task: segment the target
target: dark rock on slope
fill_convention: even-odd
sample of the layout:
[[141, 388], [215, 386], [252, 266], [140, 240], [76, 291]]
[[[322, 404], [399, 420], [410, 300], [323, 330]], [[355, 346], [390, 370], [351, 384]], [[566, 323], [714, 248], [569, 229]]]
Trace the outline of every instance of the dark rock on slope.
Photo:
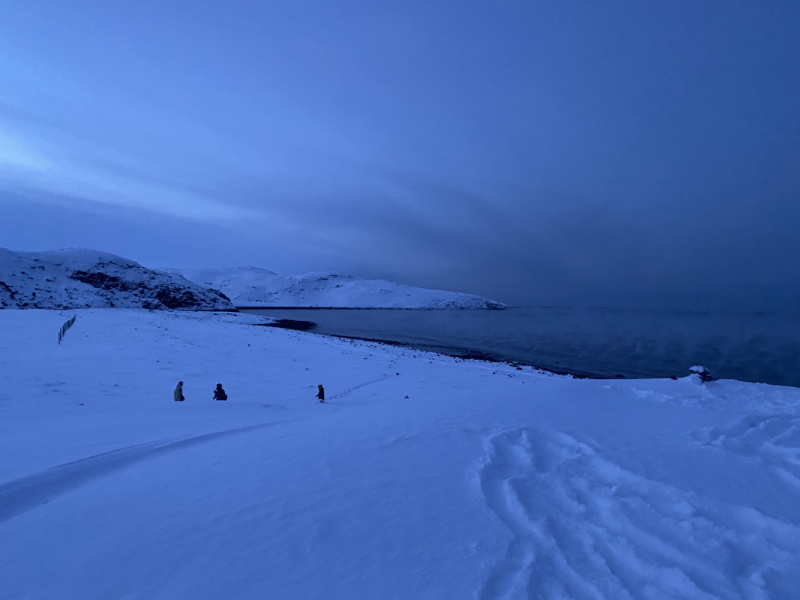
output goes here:
[[199, 310], [235, 310], [230, 300], [219, 291], [199, 286], [176, 274], [162, 272], [146, 268], [135, 262], [111, 254], [81, 249], [72, 249], [38, 253], [16, 252], [0, 248], [0, 308], [35, 308], [58, 309], [93, 308], [129, 308]]

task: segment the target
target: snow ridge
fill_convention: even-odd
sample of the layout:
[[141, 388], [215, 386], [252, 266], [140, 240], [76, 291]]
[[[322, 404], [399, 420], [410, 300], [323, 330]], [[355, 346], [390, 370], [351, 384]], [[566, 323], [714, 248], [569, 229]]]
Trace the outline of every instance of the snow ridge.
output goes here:
[[468, 309], [503, 309], [506, 305], [483, 297], [468, 294], [407, 286], [383, 280], [370, 280], [327, 272], [318, 272], [297, 276], [282, 276], [259, 267], [241, 267], [225, 269], [165, 269], [165, 272], [179, 274], [187, 279], [205, 287], [220, 290], [238, 307], [376, 308], [433, 309], [457, 308]]
[[34, 308], [57, 309], [96, 308], [128, 308], [206, 310], [232, 310], [233, 306], [223, 294], [197, 285], [176, 274], [163, 273], [146, 268], [133, 261], [112, 254], [84, 249], [69, 249], [38, 253], [30, 252], [16, 252], [0, 247], [0, 308]]

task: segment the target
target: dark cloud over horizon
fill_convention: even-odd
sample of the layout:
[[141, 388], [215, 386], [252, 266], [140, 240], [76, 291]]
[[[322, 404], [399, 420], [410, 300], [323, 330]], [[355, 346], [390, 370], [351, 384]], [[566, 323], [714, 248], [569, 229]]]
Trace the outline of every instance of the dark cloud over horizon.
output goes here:
[[793, 3], [612, 2], [601, 5], [569, 1], [512, 3], [416, 3], [235, 2], [225, 5], [139, 3], [126, 7], [77, 2], [23, 4], [0, 8], [0, 245], [25, 251], [79, 245], [117, 253], [152, 266], [225, 266], [253, 264], [284, 273], [330, 270], [481, 294], [514, 304], [772, 309], [800, 306], [800, 73], [800, 8]]

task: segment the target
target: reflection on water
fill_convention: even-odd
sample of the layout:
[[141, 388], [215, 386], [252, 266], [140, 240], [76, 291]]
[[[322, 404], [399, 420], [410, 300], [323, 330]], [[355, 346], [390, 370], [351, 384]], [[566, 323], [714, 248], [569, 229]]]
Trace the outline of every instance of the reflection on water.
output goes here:
[[502, 311], [460, 310], [265, 309], [245, 311], [277, 318], [312, 321], [318, 325], [313, 332], [399, 342], [420, 348], [447, 352], [454, 348], [476, 350], [504, 360], [521, 362], [560, 372], [603, 377], [650, 377], [685, 376], [692, 365], [705, 364], [716, 378], [727, 378], [800, 387], [800, 313], [728, 313], [615, 309], [517, 308]]

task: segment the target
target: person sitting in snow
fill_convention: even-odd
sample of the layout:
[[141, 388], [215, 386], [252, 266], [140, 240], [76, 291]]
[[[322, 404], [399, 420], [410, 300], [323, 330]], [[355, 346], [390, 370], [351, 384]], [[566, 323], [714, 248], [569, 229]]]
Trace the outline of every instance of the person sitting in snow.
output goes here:
[[318, 385], [318, 393], [316, 397], [321, 401], [319, 402], [324, 402], [325, 399], [324, 394], [324, 389], [322, 385]]
[[179, 382], [175, 389], [174, 394], [174, 400], [177, 401], [184, 401], [185, 399], [183, 395], [182, 388], [183, 383], [184, 382], [180, 381]]
[[225, 392], [220, 383], [218, 383], [214, 392], [214, 399], [219, 401], [223, 401], [227, 400], [227, 396]]

